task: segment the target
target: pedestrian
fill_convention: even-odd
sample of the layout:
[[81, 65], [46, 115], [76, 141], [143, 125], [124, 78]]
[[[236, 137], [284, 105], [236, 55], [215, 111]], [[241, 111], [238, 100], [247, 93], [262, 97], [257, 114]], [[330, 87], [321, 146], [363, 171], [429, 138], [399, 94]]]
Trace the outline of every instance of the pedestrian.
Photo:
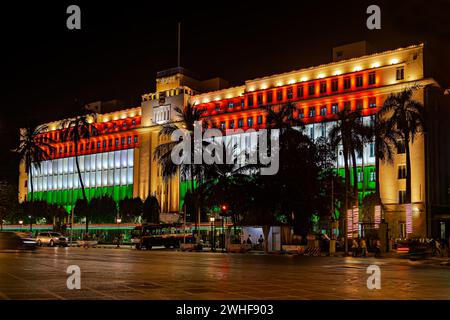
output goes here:
[[441, 246], [439, 240], [437, 240], [436, 239], [435, 244], [436, 255], [439, 256], [441, 255]]
[[357, 243], [356, 239], [353, 239], [352, 245], [351, 249], [352, 247], [352, 256], [355, 257], [357, 256], [358, 250], [358, 241]]
[[264, 240], [263, 235], [261, 234], [258, 240], [259, 246], [262, 250]]
[[378, 238], [378, 240], [376, 240], [375, 251], [375, 257], [377, 258], [381, 256], [381, 242]]
[[247, 240], [247, 244], [251, 245], [252, 243], [251, 239], [251, 235], [249, 233]]
[[363, 238], [360, 243], [361, 251], [361, 255], [364, 257], [366, 257], [367, 253], [367, 245], [365, 240]]

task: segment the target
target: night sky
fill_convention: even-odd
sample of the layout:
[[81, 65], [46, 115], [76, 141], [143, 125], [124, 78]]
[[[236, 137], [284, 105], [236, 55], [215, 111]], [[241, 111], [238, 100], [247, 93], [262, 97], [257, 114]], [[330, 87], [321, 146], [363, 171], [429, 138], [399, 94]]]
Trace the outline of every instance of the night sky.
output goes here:
[[[1, 13], [2, 69], [3, 87], [0, 123], [0, 176], [15, 181], [18, 170], [15, 157], [10, 151], [18, 143], [18, 128], [28, 122], [41, 123], [63, 118], [77, 113], [81, 104], [99, 100], [121, 99], [131, 106], [139, 106], [141, 94], [154, 91], [156, 72], [177, 65], [177, 21], [182, 22], [182, 48], [181, 65], [197, 73], [203, 78], [221, 76], [236, 86], [249, 79], [330, 62], [332, 47], [351, 42], [366, 40], [377, 50], [385, 50], [424, 42], [430, 46], [430, 56], [441, 73], [438, 80], [450, 88], [450, 1], [417, 1], [275, 1], [268, 3], [261, 1], [234, 1], [185, 2], [181, 5], [171, 1], [159, 1], [167, 5], [155, 6], [154, 1], [146, 1], [145, 5], [137, 1], [94, 1], [72, 1], [49, 3], [45, 1], [21, 2], [2, 6]], [[381, 30], [367, 30], [366, 25], [366, 7], [372, 3], [381, 6]], [[67, 30], [66, 25], [66, 9], [71, 3], [81, 6], [81, 30]]]

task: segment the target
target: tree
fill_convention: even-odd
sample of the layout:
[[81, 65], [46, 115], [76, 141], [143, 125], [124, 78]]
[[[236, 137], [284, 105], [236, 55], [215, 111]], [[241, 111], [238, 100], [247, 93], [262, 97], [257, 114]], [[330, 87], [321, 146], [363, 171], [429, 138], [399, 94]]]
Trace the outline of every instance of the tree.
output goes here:
[[48, 130], [48, 126], [44, 125], [34, 126], [36, 127], [30, 126], [23, 129], [21, 128], [19, 146], [12, 151], [18, 153], [19, 157], [24, 163], [27, 172], [29, 176], [29, 178], [31, 197], [30, 201], [33, 202], [34, 198], [33, 169], [40, 170], [40, 166], [41, 162], [50, 159], [49, 152], [52, 152], [56, 149], [50, 144], [53, 142], [50, 138], [40, 135]]
[[[78, 152], [79, 144], [82, 139], [89, 139], [92, 135], [96, 134], [96, 130], [94, 125], [91, 123], [95, 122], [96, 114], [88, 113], [85, 110], [84, 114], [79, 115], [74, 118], [68, 119], [61, 121], [60, 126], [62, 130], [62, 141], [71, 141], [74, 145], [75, 162], [78, 174], [79, 181], [81, 186], [83, 199], [87, 202], [87, 199], [84, 185], [79, 165]], [[88, 232], [89, 219], [86, 216], [86, 235]]]
[[[197, 125], [201, 125], [200, 121], [202, 112], [189, 102], [187, 104], [184, 108], [175, 107], [174, 110], [176, 112], [178, 119], [178, 123], [171, 123], [162, 125], [159, 135], [161, 137], [171, 137], [176, 130], [182, 129], [185, 131], [185, 135], [179, 139], [181, 141], [171, 141], [160, 144], [155, 148], [154, 158], [161, 167], [161, 173], [164, 181], [166, 182], [179, 173], [184, 180], [190, 180], [192, 193], [195, 187], [195, 182], [200, 183], [202, 175], [202, 165], [198, 165], [194, 164], [194, 153], [196, 146], [194, 142], [194, 130]], [[176, 165], [172, 160], [172, 153], [175, 148], [186, 141], [189, 143], [190, 149], [190, 160], [188, 164]], [[197, 224], [200, 217], [200, 205], [196, 202], [197, 218], [195, 224], [197, 230]], [[206, 121], [203, 121], [203, 125], [206, 126]], [[182, 154], [179, 156], [187, 156], [189, 155]]]
[[100, 197], [92, 198], [89, 204], [90, 215], [92, 223], [114, 223], [117, 216], [117, 205], [115, 201], [109, 196], [105, 195]]
[[90, 210], [89, 203], [87, 200], [83, 199], [78, 199], [75, 204], [74, 210], [73, 214], [78, 218], [85, 216], [86, 220], [90, 219], [90, 214], [91, 214]]
[[124, 222], [131, 222], [137, 217], [138, 217], [142, 216], [143, 212], [143, 203], [140, 197], [135, 197], [137, 198], [126, 198], [119, 201], [119, 213]]
[[160, 222], [160, 215], [161, 209], [159, 203], [157, 199], [154, 195], [149, 195], [146, 199], [143, 205], [143, 219], [148, 223], [154, 223], [159, 224]]
[[400, 135], [405, 149], [406, 157], [406, 190], [405, 203], [411, 203], [411, 167], [410, 144], [414, 142], [416, 135], [422, 132], [425, 128], [424, 117], [424, 108], [421, 103], [413, 99], [413, 92], [419, 88], [417, 87], [410, 87], [398, 93], [393, 93], [388, 96], [379, 112], [381, 117], [386, 120], [386, 125], [388, 129]]

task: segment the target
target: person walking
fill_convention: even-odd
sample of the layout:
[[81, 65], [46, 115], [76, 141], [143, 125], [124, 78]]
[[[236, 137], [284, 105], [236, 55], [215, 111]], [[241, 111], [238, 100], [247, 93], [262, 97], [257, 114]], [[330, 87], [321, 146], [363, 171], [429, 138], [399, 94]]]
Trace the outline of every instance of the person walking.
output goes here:
[[355, 257], [357, 256], [358, 250], [358, 243], [355, 238], [354, 240], [353, 238], [352, 247], [352, 256]]
[[262, 251], [264, 239], [262, 234], [261, 234], [258, 240], [259, 246]]
[[365, 239], [362, 239], [360, 243], [361, 251], [361, 255], [364, 257], [368, 256], [367, 255], [367, 245]]
[[378, 240], [376, 240], [375, 251], [375, 257], [377, 258], [381, 256], [381, 242], [378, 238]]

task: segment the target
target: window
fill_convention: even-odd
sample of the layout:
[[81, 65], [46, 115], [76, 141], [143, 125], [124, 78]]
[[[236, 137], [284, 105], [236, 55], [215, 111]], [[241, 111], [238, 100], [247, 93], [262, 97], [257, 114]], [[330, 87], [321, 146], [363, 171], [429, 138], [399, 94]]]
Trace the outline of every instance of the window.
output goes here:
[[362, 87], [363, 85], [363, 77], [360, 73], [359, 75], [356, 75], [356, 87]]
[[368, 78], [368, 84], [370, 85], [374, 85], [376, 82], [376, 73], [374, 72], [370, 72]]
[[267, 94], [267, 103], [272, 103], [273, 99], [273, 93], [272, 91], [268, 91]]
[[344, 104], [344, 110], [349, 110], [351, 109], [351, 105], [350, 101], [345, 101]]
[[315, 85], [316, 84], [312, 83], [308, 85], [308, 95], [311, 96], [315, 94]]
[[136, 120], [133, 119], [132, 122], [132, 126], [135, 126], [136, 124]]
[[115, 147], [118, 147], [119, 143], [119, 139], [117, 137], [115, 140]]
[[103, 148], [106, 148], [106, 145], [107, 143], [105, 139], [103, 142]]
[[73, 151], [73, 149], [72, 144], [69, 148], [69, 152], [72, 153]]
[[327, 112], [327, 108], [326, 106], [322, 106], [320, 109], [320, 115], [322, 116], [326, 116]]
[[109, 139], [108, 144], [109, 147], [112, 147], [112, 139]]
[[101, 143], [99, 140], [97, 143], [97, 149], [100, 149], [101, 147]]
[[261, 106], [263, 103], [263, 96], [261, 93], [257, 95], [257, 102], [258, 106]]
[[[80, 151], [83, 151], [84, 149], [84, 144], [81, 144], [80, 147]], [[52, 155], [53, 152], [53, 149], [50, 149]]]
[[234, 129], [234, 120], [230, 120], [229, 123], [229, 127], [230, 129]]
[[332, 92], [334, 92], [338, 91], [338, 79], [333, 79], [331, 82], [331, 88]]
[[251, 118], [247, 118], [247, 125], [248, 127], [252, 127], [253, 125], [253, 117], [249, 117]]
[[216, 111], [220, 111], [221, 109], [220, 104], [215, 104], [215, 109]]
[[249, 95], [248, 98], [247, 102], [249, 107], [253, 106], [253, 95]]
[[404, 67], [400, 67], [396, 69], [396, 80], [403, 80], [404, 78]]
[[85, 148], [87, 150], [89, 150], [89, 143], [86, 143]]
[[290, 87], [287, 89], [287, 99], [292, 99], [293, 97], [293, 89], [294, 88]]
[[127, 123], [125, 122], [124, 123], [123, 121], [122, 126], [124, 129], [127, 125]]
[[138, 143], [138, 136], [134, 136], [134, 143]]
[[121, 145], [125, 145], [125, 139], [123, 136], [121, 139]]
[[369, 100], [369, 108], [376, 108], [376, 98], [374, 97], [370, 97]]
[[310, 129], [310, 134], [309, 134], [311, 139], [314, 139], [314, 128], [312, 125]]
[[127, 144], [130, 145], [132, 140], [130, 135], [127, 139]]
[[309, 110], [309, 117], [313, 117], [316, 116], [316, 111], [315, 107], [310, 107]]
[[234, 104], [231, 100], [228, 104], [228, 108], [230, 108], [230, 109], [234, 107]]
[[350, 77], [345, 77], [344, 80], [344, 89], [346, 90], [350, 89], [351, 85], [351, 81]]
[[303, 97], [303, 86], [298, 86], [297, 89], [297, 98]]
[[299, 117], [299, 119], [303, 119], [304, 117], [304, 109], [302, 108], [303, 109], [299, 109], [298, 119]]
[[362, 110], [363, 108], [363, 99], [357, 99], [356, 102], [356, 109], [358, 110]]
[[375, 155], [375, 143], [370, 143], [369, 145], [370, 151], [369, 157], [370, 155], [370, 157], [374, 157]]
[[61, 146], [59, 149], [59, 152], [61, 155], [63, 150]]
[[370, 182], [374, 182], [376, 179], [376, 172], [373, 170], [371, 170], [370, 173]]
[[241, 119], [238, 119], [238, 128], [242, 128], [243, 126], [243, 118], [239, 118]]
[[258, 115], [257, 118], [257, 124], [260, 125], [262, 124], [262, 115]]
[[278, 90], [277, 93], [277, 101], [281, 101], [283, 98], [283, 94], [282, 90]]
[[399, 190], [398, 194], [399, 198], [399, 199], [398, 203], [401, 204], [405, 204], [406, 200], [406, 191], [404, 190]]
[[27, 181], [29, 180], [25, 180], [24, 184], [24, 188], [27, 188]]
[[339, 104], [336, 103], [332, 104], [331, 109], [331, 113], [334, 114], [338, 113], [338, 105]]
[[245, 105], [245, 100], [243, 99], [241, 99], [241, 107], [243, 108]]
[[326, 137], [326, 126], [327, 125], [323, 124], [321, 126], [321, 137]]
[[321, 94], [326, 93], [327, 89], [327, 85], [325, 81], [321, 81], [323, 82], [320, 82], [320, 92]]
[[406, 165], [399, 165], [398, 168], [398, 179], [406, 179]]
[[225, 130], [225, 121], [221, 121], [220, 124], [220, 128], [221, 130]]
[[93, 150], [95, 147], [95, 143], [93, 142], [91, 142], [91, 149]]
[[362, 171], [358, 171], [357, 174], [357, 179], [358, 183], [363, 182], [363, 177], [364, 179], [363, 174], [363, 173]]
[[404, 141], [397, 141], [397, 154], [404, 154], [406, 152], [405, 147]]

